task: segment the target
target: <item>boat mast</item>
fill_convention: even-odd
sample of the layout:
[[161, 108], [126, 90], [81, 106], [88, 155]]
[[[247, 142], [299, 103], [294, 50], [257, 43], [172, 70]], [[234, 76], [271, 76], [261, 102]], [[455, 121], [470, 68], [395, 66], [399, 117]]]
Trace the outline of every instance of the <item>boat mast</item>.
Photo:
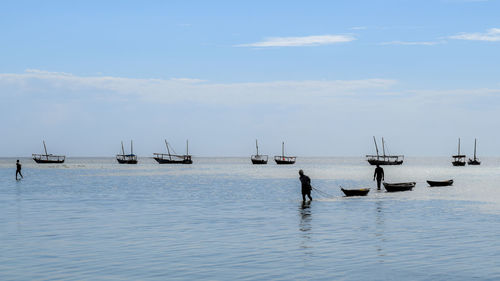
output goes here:
[[376, 141], [375, 136], [373, 136], [374, 143], [376, 148], [377, 158], [378, 160], [379, 154], [378, 147]]
[[258, 147], [257, 138], [256, 141], [256, 148], [257, 152], [256, 156], [259, 156]]
[[167, 142], [165, 138], [165, 142], [169, 157], [170, 161], [171, 159], [171, 154], [170, 154], [168, 142]]
[[383, 136], [382, 139], [383, 151], [383, 155], [385, 159], [385, 144]]
[[475, 139], [474, 152], [474, 160], [476, 160], [476, 145], [477, 139]]
[[458, 154], [456, 155], [460, 156], [460, 139], [459, 137], [458, 148]]
[[284, 159], [284, 142], [282, 142], [282, 156]]
[[121, 140], [122, 151], [122, 155], [125, 155], [124, 152], [123, 140], [122, 142]]
[[186, 140], [186, 155], [189, 155], [188, 148], [188, 140]]
[[133, 143], [131, 139], [131, 155], [133, 155]]
[[47, 160], [48, 160], [48, 155], [46, 147], [45, 141], [43, 141], [44, 149]]

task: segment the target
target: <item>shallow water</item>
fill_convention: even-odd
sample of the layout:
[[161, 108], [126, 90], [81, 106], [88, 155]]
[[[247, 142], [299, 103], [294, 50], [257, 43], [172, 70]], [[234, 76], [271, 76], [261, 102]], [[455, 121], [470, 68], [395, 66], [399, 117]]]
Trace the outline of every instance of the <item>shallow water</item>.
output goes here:
[[[193, 165], [157, 165], [152, 158], [139, 158], [139, 165], [118, 165], [113, 158], [68, 158], [64, 165], [39, 165], [28, 159], [21, 159], [25, 179], [15, 182], [15, 159], [2, 158], [0, 162], [0, 246], [0, 280], [231, 280], [484, 280], [500, 280], [500, 158], [484, 158], [481, 167], [452, 167], [448, 158], [408, 158], [402, 166], [384, 168], [387, 182], [417, 181], [414, 191], [395, 193], [377, 191], [372, 180], [373, 170], [362, 158], [299, 158], [295, 166], [252, 166], [248, 158], [198, 158]], [[314, 201], [309, 205], [302, 205], [297, 170], [302, 168], [312, 179], [313, 186], [331, 195], [326, 199], [313, 192]], [[347, 187], [372, 187], [367, 197], [347, 198], [342, 196], [339, 185]], [[427, 187], [426, 179], [444, 180], [455, 179], [454, 187]]]

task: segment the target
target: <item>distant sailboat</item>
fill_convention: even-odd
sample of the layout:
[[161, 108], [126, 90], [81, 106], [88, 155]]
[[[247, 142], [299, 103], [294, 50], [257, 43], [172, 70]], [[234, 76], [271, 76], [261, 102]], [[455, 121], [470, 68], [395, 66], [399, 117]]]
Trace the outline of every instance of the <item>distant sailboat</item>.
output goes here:
[[375, 135], [373, 138], [376, 150], [377, 155], [366, 155], [367, 159], [368, 162], [372, 165], [400, 165], [403, 163], [404, 157], [403, 155], [386, 155], [385, 152], [385, 143], [383, 137], [382, 140], [383, 155], [379, 155], [379, 152], [375, 137]]
[[276, 164], [282, 165], [283, 164], [294, 164], [296, 160], [296, 157], [294, 156], [285, 156], [284, 151], [284, 142], [282, 142], [282, 155], [280, 156], [274, 156], [274, 161], [275, 159]]
[[43, 141], [43, 143], [45, 154], [32, 154], [33, 160], [37, 163], [41, 164], [60, 163], [64, 163], [65, 159], [65, 156], [63, 155], [58, 155], [48, 154], [47, 151], [45, 141]]
[[171, 154], [170, 151], [170, 147], [169, 143], [165, 140], [165, 144], [167, 149], [168, 154], [158, 153], [154, 153], [154, 157], [153, 158], [160, 164], [192, 164], [193, 162], [191, 157], [192, 156], [188, 154], [189, 148], [188, 144], [188, 140], [186, 140], [186, 153], [185, 155], [181, 155]]
[[133, 155], [133, 144], [131, 140], [131, 153], [129, 154], [125, 154], [124, 149], [123, 142], [121, 142], [122, 150], [122, 154], [120, 154], [116, 155], [116, 160], [121, 164], [137, 164], [138, 162], [137, 157], [134, 153]]
[[468, 165], [480, 165], [481, 163], [479, 159], [479, 158], [476, 157], [476, 149], [477, 139], [475, 139], [474, 150], [474, 158], [472, 159], [469, 158]]
[[466, 155], [461, 155], [460, 152], [460, 137], [458, 140], [458, 154], [452, 156], [453, 160], [452, 162], [453, 166], [465, 166], [466, 162], [465, 163]]
[[255, 164], [267, 164], [268, 160], [268, 155], [260, 155], [259, 152], [257, 140], [256, 141], [256, 155], [252, 155], [251, 158], [252, 163]]

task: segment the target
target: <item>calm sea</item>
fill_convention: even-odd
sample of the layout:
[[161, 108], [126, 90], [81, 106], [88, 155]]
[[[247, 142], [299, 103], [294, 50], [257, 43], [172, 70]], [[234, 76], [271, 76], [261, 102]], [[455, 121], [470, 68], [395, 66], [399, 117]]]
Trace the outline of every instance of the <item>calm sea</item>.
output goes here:
[[[15, 159], [2, 158], [0, 165], [0, 280], [500, 280], [500, 158], [484, 158], [481, 166], [452, 167], [449, 158], [408, 158], [402, 166], [385, 168], [387, 182], [417, 181], [414, 191], [395, 193], [377, 191], [372, 180], [373, 170], [362, 158], [299, 158], [294, 166], [252, 166], [248, 158], [195, 158], [193, 165], [158, 165], [150, 158], [139, 158], [139, 165], [118, 165], [113, 158], [70, 158], [62, 165], [39, 165], [26, 158], [22, 158], [24, 180], [15, 182]], [[313, 186], [332, 196], [328, 199], [313, 192], [314, 201], [309, 205], [302, 206], [297, 172], [300, 168], [311, 177]], [[347, 187], [372, 187], [367, 197], [344, 198], [339, 190], [340, 185]], [[425, 179], [444, 180], [455, 179], [454, 187], [427, 187]]]

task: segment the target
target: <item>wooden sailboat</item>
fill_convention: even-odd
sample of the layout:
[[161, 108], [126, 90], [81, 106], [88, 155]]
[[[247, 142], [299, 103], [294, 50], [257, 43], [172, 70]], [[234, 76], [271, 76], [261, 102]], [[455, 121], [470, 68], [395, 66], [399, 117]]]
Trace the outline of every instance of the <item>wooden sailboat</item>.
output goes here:
[[58, 163], [64, 163], [65, 159], [65, 156], [63, 155], [58, 155], [48, 154], [47, 151], [45, 141], [43, 141], [43, 143], [45, 154], [32, 154], [33, 160], [37, 163], [41, 164]]
[[251, 158], [252, 163], [255, 164], [267, 164], [268, 160], [268, 155], [260, 155], [259, 152], [258, 147], [258, 143], [256, 139], [256, 151], [257, 151], [256, 155], [252, 155]]
[[368, 162], [372, 165], [400, 165], [402, 164], [404, 160], [404, 156], [402, 155], [386, 155], [385, 152], [385, 143], [383, 137], [382, 140], [383, 155], [379, 155], [379, 152], [375, 137], [375, 135], [373, 138], [376, 150], [377, 155], [366, 155], [367, 159]]
[[476, 149], [477, 139], [475, 139], [474, 150], [474, 158], [472, 159], [469, 158], [468, 163], [468, 165], [480, 165], [481, 163], [479, 159], [479, 158], [476, 157]]
[[137, 164], [138, 162], [137, 157], [134, 153], [133, 155], [133, 143], [131, 140], [131, 153], [129, 154], [125, 154], [124, 149], [123, 142], [121, 142], [122, 150], [122, 154], [120, 154], [116, 155], [116, 160], [121, 164]]
[[452, 162], [453, 166], [465, 166], [466, 162], [465, 163], [466, 155], [461, 155], [460, 152], [460, 137], [458, 140], [458, 154], [452, 156], [453, 160]]
[[285, 156], [284, 151], [284, 142], [282, 142], [282, 155], [280, 156], [274, 156], [275, 163], [280, 165], [283, 164], [294, 164], [296, 160], [296, 157], [294, 156]]
[[168, 154], [158, 153], [154, 153], [154, 157], [153, 158], [160, 164], [192, 164], [193, 162], [191, 156], [188, 152], [188, 140], [186, 140], [186, 153], [185, 155], [181, 155], [171, 154], [170, 151], [170, 147], [169, 143], [165, 140], [165, 144], [167, 149]]

